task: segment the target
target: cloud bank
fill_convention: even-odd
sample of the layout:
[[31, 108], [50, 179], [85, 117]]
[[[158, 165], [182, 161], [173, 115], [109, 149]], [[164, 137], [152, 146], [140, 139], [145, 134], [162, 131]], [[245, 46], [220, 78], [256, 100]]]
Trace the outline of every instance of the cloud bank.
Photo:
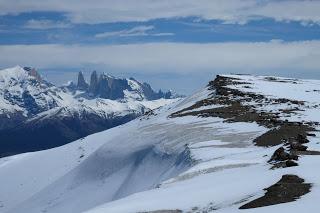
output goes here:
[[180, 74], [197, 73], [214, 71], [217, 72], [255, 72], [263, 70], [305, 70], [318, 72], [320, 65], [320, 41], [283, 42], [281, 41], [272, 41], [268, 42], [250, 42], [208, 43], [204, 44], [190, 43], [153, 43], [139, 44], [117, 45], [84, 46], [78, 45], [4, 45], [0, 46], [0, 62], [1, 66], [6, 67], [13, 66], [18, 64], [24, 66], [33, 66], [41, 69], [60, 68], [79, 68], [89, 66], [94, 66], [103, 67], [114, 70], [137, 71], [143, 73], [163, 73], [168, 72]]
[[170, 18], [196, 16], [204, 19], [217, 20], [221, 20], [228, 23], [245, 23], [250, 20], [261, 18], [271, 18], [280, 21], [297, 21], [305, 23], [320, 23], [320, 1], [314, 0], [219, 0], [163, 0], [159, 1], [149, 0], [103, 0], [93, 0], [89, 1], [85, 0], [48, 0], [44, 1], [34, 0], [2, 0], [0, 3], [0, 15], [13, 14], [36, 11], [51, 11], [64, 12], [73, 23], [87, 23], [91, 24], [96, 23], [143, 21], [160, 18]]

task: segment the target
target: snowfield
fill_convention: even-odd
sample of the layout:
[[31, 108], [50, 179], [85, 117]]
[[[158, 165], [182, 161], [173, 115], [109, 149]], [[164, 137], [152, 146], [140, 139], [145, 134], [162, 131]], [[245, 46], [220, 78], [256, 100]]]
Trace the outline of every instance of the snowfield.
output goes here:
[[[173, 113], [191, 106], [199, 101], [216, 96], [215, 92], [206, 87], [193, 95], [177, 102], [165, 106], [128, 123], [84, 138], [58, 148], [37, 152], [18, 155], [0, 159], [0, 212], [17, 213], [21, 212], [44, 213], [78, 212], [99, 213], [131, 213], [164, 210], [178, 210], [184, 212], [256, 212], [260, 213], [279, 212], [316, 212], [320, 210], [317, 200], [320, 196], [320, 173], [316, 170], [320, 163], [320, 157], [316, 155], [301, 155], [298, 162], [300, 166], [272, 169], [268, 161], [272, 155], [281, 145], [265, 147], [255, 145], [254, 141], [258, 136], [267, 133], [270, 129], [255, 122], [229, 122], [219, 117], [205, 117], [191, 116], [171, 117]], [[320, 122], [319, 112], [320, 100], [320, 81], [233, 75], [227, 75], [225, 77], [235, 78], [240, 82], [248, 82], [252, 84], [238, 84], [227, 86], [233, 89], [279, 99], [283, 98], [293, 100], [304, 101], [297, 112], [287, 114], [280, 110], [294, 107], [291, 102], [267, 104], [251, 101], [244, 103], [255, 107], [258, 112], [267, 111], [279, 111], [279, 120]], [[292, 202], [251, 209], [239, 210], [240, 206], [263, 195], [263, 190], [277, 182], [285, 174], [293, 174], [303, 178], [305, 182], [312, 184], [311, 192]], [[319, 133], [314, 130], [315, 136], [309, 138], [308, 149], [320, 152]], [[190, 111], [214, 109], [221, 105], [206, 105]], [[153, 104], [145, 103], [147, 107], [154, 108]], [[320, 127], [315, 125], [317, 131]]]

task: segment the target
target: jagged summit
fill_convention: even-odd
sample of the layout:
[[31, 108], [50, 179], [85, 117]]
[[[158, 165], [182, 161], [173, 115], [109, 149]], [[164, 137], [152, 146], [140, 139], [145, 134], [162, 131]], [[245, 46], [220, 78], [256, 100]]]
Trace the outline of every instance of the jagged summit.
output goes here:
[[141, 83], [132, 77], [128, 79], [124, 78], [118, 78], [113, 76], [106, 73], [101, 73], [99, 76], [96, 71], [92, 71], [90, 78], [90, 84], [87, 83], [84, 77], [82, 72], [79, 72], [78, 76], [77, 89], [83, 91], [87, 92], [90, 97], [97, 97], [101, 98], [114, 100], [128, 98], [132, 98], [140, 100], [153, 100], [163, 98], [169, 99], [179, 97], [178, 95], [171, 92], [173, 91], [164, 92], [160, 90], [156, 93], [148, 83]]
[[7, 84], [15, 80], [18, 81], [27, 79], [31, 77], [35, 78], [34, 74], [32, 77], [31, 72], [31, 67], [30, 70], [22, 68], [21, 66], [15, 66], [15, 67], [4, 69], [0, 71], [0, 77], [2, 85]]
[[6, 69], [0, 71], [0, 95], [3, 97], [0, 97], [0, 112], [10, 112], [21, 111], [25, 116], [34, 115], [41, 112], [52, 108], [56, 106], [59, 98], [52, 87], [52, 85], [42, 79], [41, 77], [35, 69], [27, 67], [23, 68], [20, 65], [15, 67]]
[[98, 76], [96, 71], [93, 71], [90, 78], [89, 93], [93, 95], [95, 95], [97, 93], [98, 85]]
[[87, 90], [89, 86], [85, 80], [85, 79], [82, 72], [80, 71], [78, 74], [78, 76], [77, 89], [82, 90]]
[[2, 84], [1, 85], [3, 89], [3, 86], [12, 86], [17, 84], [17, 83], [21, 84], [29, 82], [37, 83], [42, 84], [40, 83], [48, 84], [50, 84], [49, 83], [45, 81], [35, 68], [29, 67], [22, 67], [18, 65], [17, 66], [10, 68], [0, 70], [0, 79]]

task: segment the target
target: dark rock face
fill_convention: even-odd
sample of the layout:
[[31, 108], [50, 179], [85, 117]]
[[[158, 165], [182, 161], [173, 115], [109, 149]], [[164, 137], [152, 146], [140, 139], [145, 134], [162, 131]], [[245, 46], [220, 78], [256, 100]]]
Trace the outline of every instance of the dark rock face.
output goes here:
[[34, 98], [30, 95], [29, 91], [25, 91], [22, 93], [22, 97], [24, 105], [29, 113], [34, 114], [36, 114], [40, 112], [41, 110], [39, 106], [37, 104]]
[[126, 79], [118, 79], [110, 77], [106, 75], [102, 74], [98, 77], [96, 72], [94, 71], [91, 76], [91, 80], [89, 88], [89, 94], [92, 96], [97, 97], [114, 100], [124, 98], [124, 90], [132, 91], [130, 90], [132, 90], [128, 83]]
[[95, 95], [97, 94], [98, 88], [98, 76], [96, 71], [93, 71], [91, 75], [90, 82], [89, 91], [90, 95], [96, 96]]
[[79, 72], [78, 76], [77, 89], [82, 90], [87, 90], [89, 86], [86, 82], [85, 80], [82, 72]]
[[145, 83], [142, 84], [142, 89], [145, 95], [149, 100], [153, 100], [157, 98], [158, 94], [157, 96], [157, 93], [154, 92], [149, 84]]
[[98, 91], [98, 95], [99, 93], [101, 98], [106, 98], [106, 99], [110, 97], [111, 91], [111, 89], [109, 87], [108, 79], [104, 76], [101, 75], [99, 79]]
[[294, 201], [298, 199], [302, 196], [310, 192], [311, 186], [312, 185], [308, 183], [304, 183], [304, 179], [301, 178], [295, 175], [283, 175], [281, 179], [275, 184], [264, 190], [266, 190], [267, 191], [263, 197], [259, 198], [248, 203], [240, 207], [239, 209], [246, 209], [255, 208], [273, 205], [290, 202]]
[[126, 79], [120, 79], [112, 78], [108, 76], [101, 77], [107, 79], [108, 85], [107, 85], [110, 92], [109, 97], [104, 97], [113, 100], [124, 98], [124, 90], [132, 91], [132, 90], [128, 83]]

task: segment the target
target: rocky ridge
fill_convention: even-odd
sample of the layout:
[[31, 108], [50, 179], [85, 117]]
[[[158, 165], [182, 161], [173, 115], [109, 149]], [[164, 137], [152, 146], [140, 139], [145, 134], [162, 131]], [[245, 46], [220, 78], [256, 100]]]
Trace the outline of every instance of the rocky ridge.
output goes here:
[[[255, 146], [269, 147], [282, 145], [273, 154], [268, 162], [273, 169], [298, 166], [299, 157], [303, 155], [320, 155], [320, 151], [309, 150], [307, 144], [309, 141], [307, 137], [312, 137], [316, 136], [313, 132], [318, 131], [319, 125], [318, 121], [304, 121], [300, 119], [297, 121], [290, 121], [285, 118], [306, 110], [303, 108], [318, 108], [318, 105], [310, 105], [304, 101], [284, 98], [279, 98], [268, 96], [253, 92], [255, 85], [249, 81], [241, 79], [241, 75], [223, 76], [218, 75], [213, 81], [209, 82], [208, 87], [212, 92], [211, 96], [206, 99], [201, 100], [190, 106], [173, 113], [170, 117], [198, 116], [199, 117], [217, 117], [226, 119], [226, 122], [253, 122], [270, 129], [270, 130], [254, 139]], [[286, 191], [279, 189], [280, 194], [273, 192], [276, 188], [282, 184], [282, 180], [292, 176], [289, 174], [284, 176], [278, 183], [268, 189], [264, 196], [245, 205], [239, 208], [242, 209], [253, 208], [287, 202], [291, 202], [310, 191], [311, 184], [303, 184], [300, 177], [293, 176], [293, 179], [300, 180], [295, 184], [290, 184], [285, 187]], [[270, 82], [298, 84], [300, 80], [284, 79], [273, 77], [264, 77], [262, 81]], [[265, 107], [270, 105], [274, 107], [266, 111]]]
[[125, 79], [117, 78], [107, 74], [103, 73], [99, 75], [96, 71], [92, 71], [90, 78], [90, 83], [88, 84], [85, 80], [82, 72], [79, 72], [78, 77], [78, 81], [76, 87], [79, 90], [84, 91], [91, 97], [96, 97], [113, 100], [122, 99], [128, 96], [130, 96], [140, 100], [146, 99], [149, 100], [154, 100], [162, 98], [167, 98], [165, 99], [182, 97], [176, 94], [171, 91], [163, 92], [160, 90], [157, 92], [154, 91], [149, 84], [145, 83], [141, 83], [133, 78]]

